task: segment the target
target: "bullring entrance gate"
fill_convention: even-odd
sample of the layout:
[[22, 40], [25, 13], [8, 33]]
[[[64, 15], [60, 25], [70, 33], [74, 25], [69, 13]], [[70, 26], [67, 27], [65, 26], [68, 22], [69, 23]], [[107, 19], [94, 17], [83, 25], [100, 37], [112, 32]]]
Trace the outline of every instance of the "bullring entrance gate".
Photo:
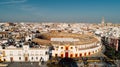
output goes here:
[[65, 57], [68, 58], [69, 52], [69, 46], [65, 46]]
[[[65, 58], [63, 57], [68, 58], [70, 54], [70, 51], [72, 51], [72, 52], [75, 51], [76, 52], [73, 48], [73, 46], [67, 45], [63, 45], [65, 46], [58, 46], [60, 47], [56, 50], [53, 50], [53, 54], [56, 58], [57, 57]], [[71, 50], [71, 46], [72, 48], [72, 50]], [[74, 55], [74, 54], [73, 53], [73, 55]]]

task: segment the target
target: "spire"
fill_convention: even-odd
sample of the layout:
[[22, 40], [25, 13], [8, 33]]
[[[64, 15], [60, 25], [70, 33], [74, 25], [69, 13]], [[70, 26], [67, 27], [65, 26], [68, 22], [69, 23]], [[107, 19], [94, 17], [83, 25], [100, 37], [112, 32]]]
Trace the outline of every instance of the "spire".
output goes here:
[[101, 25], [104, 26], [104, 17], [102, 17]]

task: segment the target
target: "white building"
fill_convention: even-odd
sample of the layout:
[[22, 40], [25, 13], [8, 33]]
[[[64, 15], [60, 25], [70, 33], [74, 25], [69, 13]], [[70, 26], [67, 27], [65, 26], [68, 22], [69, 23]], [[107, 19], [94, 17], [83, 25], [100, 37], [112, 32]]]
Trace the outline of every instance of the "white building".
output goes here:
[[27, 45], [25, 45], [21, 48], [17, 48], [13, 46], [6, 47], [5, 49], [0, 48], [0, 61], [5, 61], [9, 62], [13, 61], [18, 62], [29, 62], [27, 61], [34, 62], [43, 61], [47, 61], [49, 58], [48, 52], [48, 48], [44, 47], [45, 48], [29, 48], [29, 46]]

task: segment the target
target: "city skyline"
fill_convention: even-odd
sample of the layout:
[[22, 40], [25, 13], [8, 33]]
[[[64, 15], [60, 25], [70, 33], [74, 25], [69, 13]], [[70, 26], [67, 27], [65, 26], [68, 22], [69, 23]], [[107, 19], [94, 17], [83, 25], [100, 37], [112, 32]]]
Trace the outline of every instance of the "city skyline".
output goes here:
[[105, 18], [105, 22], [119, 23], [120, 21], [120, 16], [119, 14], [120, 10], [119, 5], [120, 7], [120, 1], [118, 0], [35, 0], [37, 1], [29, 0], [0, 0], [0, 21], [2, 22], [6, 21], [13, 22], [85, 22], [96, 23], [100, 23], [103, 17]]

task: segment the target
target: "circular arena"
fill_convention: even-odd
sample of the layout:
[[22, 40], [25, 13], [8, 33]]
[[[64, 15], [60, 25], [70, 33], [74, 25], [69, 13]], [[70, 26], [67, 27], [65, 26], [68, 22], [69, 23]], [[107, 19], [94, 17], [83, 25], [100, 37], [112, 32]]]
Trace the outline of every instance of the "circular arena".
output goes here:
[[62, 58], [67, 57], [75, 58], [78, 57], [82, 57], [89, 56], [98, 52], [101, 50], [101, 45], [98, 39], [93, 36], [91, 36], [87, 34], [81, 34], [67, 33], [63, 33], [53, 32], [55, 33], [51, 32], [53, 33], [45, 33], [40, 35], [39, 38], [37, 38], [33, 39], [33, 41], [43, 45], [49, 45], [51, 44], [54, 48], [54, 50], [52, 50], [52, 56], [55, 57], [64, 57]]

